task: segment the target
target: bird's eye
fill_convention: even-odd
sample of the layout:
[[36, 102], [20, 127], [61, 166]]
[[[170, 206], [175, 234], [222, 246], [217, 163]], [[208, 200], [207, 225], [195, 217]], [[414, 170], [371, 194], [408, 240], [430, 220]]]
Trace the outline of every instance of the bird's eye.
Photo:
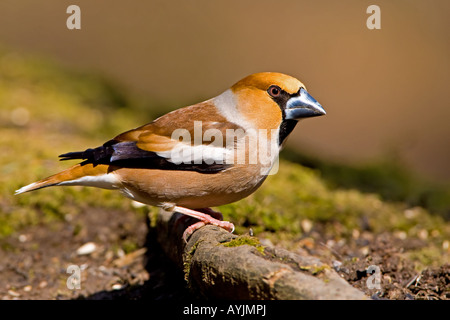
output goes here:
[[268, 92], [272, 97], [278, 97], [281, 93], [281, 88], [275, 85], [273, 85], [269, 87]]

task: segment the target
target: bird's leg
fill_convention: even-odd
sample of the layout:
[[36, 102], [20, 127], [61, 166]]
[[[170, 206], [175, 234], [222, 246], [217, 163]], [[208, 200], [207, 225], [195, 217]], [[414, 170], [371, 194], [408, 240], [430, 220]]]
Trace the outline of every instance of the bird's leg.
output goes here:
[[207, 214], [212, 217], [218, 220], [223, 220], [223, 216], [221, 212], [216, 211], [210, 208], [200, 208], [202, 209], [197, 209], [195, 210], [206, 214]]
[[[184, 231], [183, 236], [184, 241], [187, 242], [187, 238], [191, 236], [194, 231], [199, 229], [200, 228], [205, 225], [205, 222], [201, 221], [191, 225]], [[204, 213], [214, 218], [223, 222], [223, 216], [221, 213], [210, 208], [202, 208], [200, 209], [196, 209], [196, 211]], [[234, 226], [233, 224], [231, 232], [235, 231], [234, 230]], [[181, 217], [189, 217], [185, 215], [184, 215]], [[182, 218], [178, 219], [181, 220]], [[229, 231], [231, 230], [226, 230]]]
[[[219, 220], [223, 218], [221, 213], [215, 211], [209, 208], [203, 208], [198, 210], [200, 210], [208, 213], [206, 213], [182, 207], [176, 206], [172, 206], [171, 211], [177, 212], [197, 219], [201, 221], [190, 226], [183, 232], [183, 238], [186, 242], [187, 239], [193, 232], [206, 224], [210, 224], [215, 225], [224, 229], [230, 232], [234, 232], [234, 226], [231, 222]], [[213, 215], [219, 219], [214, 218], [210, 215]]]
[[[202, 208], [194, 210], [196, 211], [204, 213], [218, 220], [223, 220], [223, 216], [221, 213], [210, 208]], [[183, 214], [176, 220], [175, 226], [176, 226], [181, 223], [184, 223], [188, 218], [189, 220], [190, 216]], [[170, 211], [173, 211], [172, 206], [171, 207], [167, 207], [168, 209], [166, 210]], [[196, 230], [197, 228], [196, 228], [192, 230], [192, 232]], [[199, 228], [201, 227], [200, 225]]]

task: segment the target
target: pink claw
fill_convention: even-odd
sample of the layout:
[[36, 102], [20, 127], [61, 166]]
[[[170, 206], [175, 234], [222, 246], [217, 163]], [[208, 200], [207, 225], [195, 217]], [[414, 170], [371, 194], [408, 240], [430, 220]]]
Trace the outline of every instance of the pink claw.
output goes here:
[[205, 224], [205, 223], [201, 221], [196, 223], [195, 223], [191, 225], [187, 228], [186, 229], [183, 234], [183, 239], [187, 244], [187, 239], [191, 236], [194, 231], [204, 226]]
[[[200, 221], [190, 226], [184, 231], [183, 236], [184, 241], [187, 242], [188, 237], [196, 230], [207, 224], [211, 224], [223, 228], [232, 233], [235, 229], [233, 224], [231, 222], [219, 220], [223, 218], [221, 213], [208, 208], [199, 209], [199, 211], [194, 210], [176, 206], [174, 206], [173, 211], [181, 213], [188, 216], [196, 218]], [[213, 218], [212, 216], [219, 218], [220, 219]]]

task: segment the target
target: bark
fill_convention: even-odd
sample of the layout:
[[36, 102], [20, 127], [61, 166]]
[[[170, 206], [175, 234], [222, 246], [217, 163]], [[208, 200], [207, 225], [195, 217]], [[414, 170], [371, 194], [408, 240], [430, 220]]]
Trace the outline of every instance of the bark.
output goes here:
[[315, 257], [299, 255], [280, 248], [261, 246], [256, 238], [231, 234], [223, 229], [215, 226], [207, 225], [194, 232], [186, 244], [181, 237], [186, 227], [195, 220], [188, 218], [181, 218], [179, 213], [172, 214], [161, 210], [156, 223], [157, 239], [165, 252], [185, 273], [185, 277], [190, 287], [204, 297], [222, 299], [269, 299], [282, 300], [293, 299], [297, 300], [326, 299], [369, 299], [362, 292], [354, 288], [343, 279], [331, 268]]

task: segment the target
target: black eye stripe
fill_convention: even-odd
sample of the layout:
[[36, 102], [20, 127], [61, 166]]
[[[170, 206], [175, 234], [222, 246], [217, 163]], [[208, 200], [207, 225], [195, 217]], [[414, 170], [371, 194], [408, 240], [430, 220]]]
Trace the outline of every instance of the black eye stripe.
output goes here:
[[[283, 119], [285, 115], [284, 112], [287, 102], [293, 95], [291, 95], [277, 86], [273, 85], [269, 87], [267, 91], [270, 96], [278, 105], [282, 111], [283, 113]], [[276, 89], [278, 94], [274, 94], [273, 90]]]
[[273, 96], [270, 92], [270, 89], [274, 86], [271, 86], [267, 91], [271, 98], [277, 103], [279, 107], [282, 112], [282, 116], [283, 120], [280, 126], [279, 137], [279, 144], [281, 145], [283, 142], [296, 126], [297, 122], [296, 120], [285, 120], [286, 114], [285, 116], [285, 111], [287, 103], [289, 99], [295, 96], [300, 96], [300, 88], [296, 93], [290, 94], [280, 88], [280, 92], [277, 96]]

